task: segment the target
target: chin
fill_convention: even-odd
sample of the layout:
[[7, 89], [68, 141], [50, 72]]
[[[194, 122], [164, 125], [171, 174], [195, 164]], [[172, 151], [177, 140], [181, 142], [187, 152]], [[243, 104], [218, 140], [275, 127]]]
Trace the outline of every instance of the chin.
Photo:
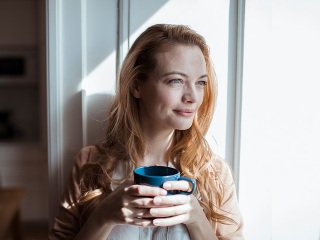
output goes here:
[[176, 130], [187, 130], [191, 128], [192, 124], [192, 123], [189, 124], [181, 125], [176, 128]]

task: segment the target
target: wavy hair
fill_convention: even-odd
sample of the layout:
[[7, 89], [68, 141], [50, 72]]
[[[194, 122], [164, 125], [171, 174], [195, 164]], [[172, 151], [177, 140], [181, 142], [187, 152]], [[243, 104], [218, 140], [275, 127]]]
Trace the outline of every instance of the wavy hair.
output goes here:
[[133, 169], [136, 165], [135, 159], [143, 158], [145, 151], [145, 142], [140, 125], [138, 105], [138, 101], [131, 93], [137, 81], [145, 80], [156, 65], [155, 54], [159, 51], [178, 44], [193, 46], [198, 46], [202, 52], [206, 63], [208, 82], [205, 91], [203, 101], [197, 112], [191, 127], [186, 130], [175, 130], [172, 143], [167, 152], [166, 156], [182, 174], [196, 179], [199, 200], [208, 219], [213, 222], [235, 222], [225, 213], [219, 209], [223, 198], [223, 184], [219, 180], [218, 169], [214, 162], [215, 156], [204, 137], [210, 125], [213, 116], [217, 94], [216, 79], [209, 52], [209, 48], [204, 38], [186, 25], [157, 24], [148, 28], [136, 39], [123, 62], [119, 75], [115, 99], [110, 111], [104, 142], [98, 146], [99, 157], [95, 162], [85, 165], [81, 173], [82, 203], [98, 195], [96, 189], [100, 189], [105, 193], [111, 191], [110, 183], [118, 180], [112, 179], [112, 173], [119, 164], [124, 167], [126, 173], [123, 181], [130, 177]]

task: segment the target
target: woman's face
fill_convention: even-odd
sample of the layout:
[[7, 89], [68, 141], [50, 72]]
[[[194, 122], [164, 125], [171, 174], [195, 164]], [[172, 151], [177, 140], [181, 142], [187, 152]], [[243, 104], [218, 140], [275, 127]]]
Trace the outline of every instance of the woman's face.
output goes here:
[[199, 47], [180, 44], [172, 46], [165, 51], [160, 52], [155, 55], [156, 62], [156, 66], [147, 79], [138, 86], [135, 91], [135, 96], [139, 99], [141, 123], [143, 131], [147, 131], [153, 134], [159, 131], [171, 131], [176, 129], [183, 130], [190, 128], [198, 109], [203, 101], [204, 91], [208, 80], [205, 59]]

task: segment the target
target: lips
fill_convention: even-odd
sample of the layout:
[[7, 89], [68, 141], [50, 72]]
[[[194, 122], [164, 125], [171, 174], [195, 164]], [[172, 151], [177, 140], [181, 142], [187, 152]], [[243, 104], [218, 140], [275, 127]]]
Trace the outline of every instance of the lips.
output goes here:
[[176, 114], [187, 117], [193, 116], [194, 112], [194, 110], [188, 109], [175, 109], [177, 110], [173, 110]]

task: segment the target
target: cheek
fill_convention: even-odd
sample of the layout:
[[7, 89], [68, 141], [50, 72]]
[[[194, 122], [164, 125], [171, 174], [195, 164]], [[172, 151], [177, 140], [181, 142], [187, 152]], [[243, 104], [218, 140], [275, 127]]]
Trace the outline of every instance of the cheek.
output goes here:
[[159, 105], [166, 106], [174, 105], [177, 101], [177, 96], [178, 94], [174, 92], [166, 91], [163, 91], [156, 93], [156, 95], [153, 95], [153, 98], [157, 101]]
[[172, 104], [172, 97], [174, 97], [170, 94], [156, 91], [150, 91], [147, 96], [145, 94], [145, 96], [142, 100], [141, 98], [145, 111], [146, 111], [153, 115], [157, 115], [158, 117], [166, 113]]

